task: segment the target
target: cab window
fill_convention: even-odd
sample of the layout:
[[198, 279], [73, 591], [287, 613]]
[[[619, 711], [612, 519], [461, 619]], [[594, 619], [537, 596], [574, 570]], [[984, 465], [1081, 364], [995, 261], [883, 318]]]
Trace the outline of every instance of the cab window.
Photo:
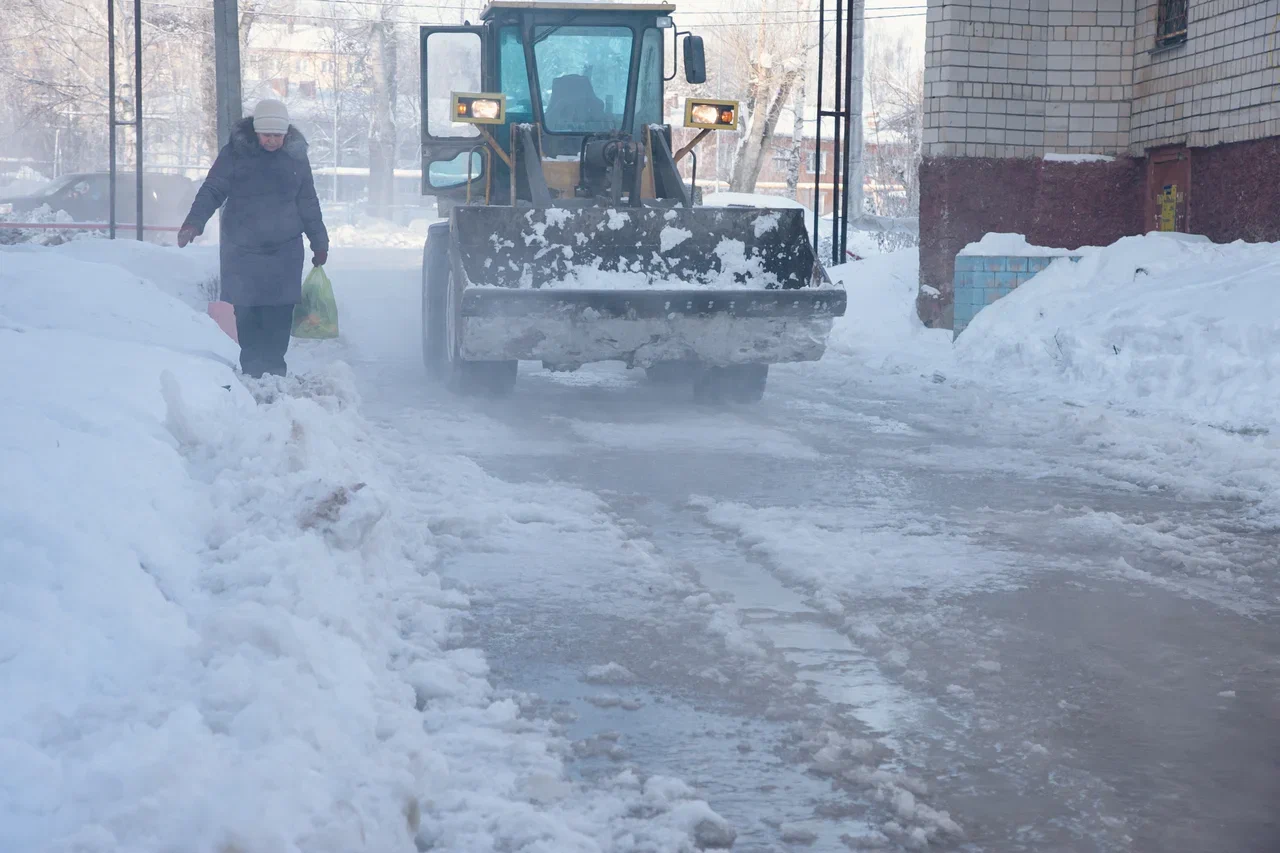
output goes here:
[[605, 132], [621, 129], [626, 103], [628, 78], [634, 34], [630, 28], [601, 26], [543, 26], [535, 29], [534, 53], [541, 92], [545, 125], [548, 131], [563, 133]]

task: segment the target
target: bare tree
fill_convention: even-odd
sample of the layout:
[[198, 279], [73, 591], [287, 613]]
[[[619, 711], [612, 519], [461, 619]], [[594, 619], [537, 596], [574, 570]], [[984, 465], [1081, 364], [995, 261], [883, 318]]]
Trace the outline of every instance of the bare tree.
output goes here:
[[738, 192], [753, 192], [764, 164], [774, 156], [774, 139], [780, 117], [788, 106], [794, 87], [803, 85], [814, 43], [808, 0], [760, 0], [753, 25], [744, 27], [740, 14], [722, 16], [718, 21], [719, 32], [714, 36], [715, 49], [721, 52], [725, 70], [720, 84], [726, 93], [736, 94], [742, 103], [744, 121], [735, 152], [729, 181], [731, 190]]
[[870, 40], [867, 60], [867, 97], [869, 104], [869, 155], [866, 160], [867, 173], [875, 187], [872, 212], [883, 216], [904, 217], [916, 216], [919, 208], [919, 190], [918, 173], [921, 160], [923, 112], [923, 60], [917, 48], [901, 33], [895, 37], [883, 36]]
[[377, 217], [390, 218], [395, 199], [394, 171], [396, 165], [397, 147], [395, 113], [397, 98], [397, 49], [395, 23], [392, 19], [393, 8], [386, 2], [379, 9], [379, 17], [372, 25], [370, 42], [372, 47], [373, 107], [369, 129], [369, 212]]

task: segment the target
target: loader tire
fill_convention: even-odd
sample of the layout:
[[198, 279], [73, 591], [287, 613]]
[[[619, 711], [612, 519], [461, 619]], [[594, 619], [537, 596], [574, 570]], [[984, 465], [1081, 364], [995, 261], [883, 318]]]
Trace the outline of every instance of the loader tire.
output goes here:
[[694, 397], [698, 402], [707, 403], [733, 402], [738, 403], [756, 403], [762, 399], [767, 385], [768, 364], [749, 364], [723, 367], [707, 367], [694, 380]]
[[447, 380], [445, 338], [446, 332], [444, 313], [446, 309], [445, 288], [440, 281], [447, 279], [448, 256], [442, 240], [429, 240], [424, 247], [421, 300], [421, 332], [423, 364], [430, 378], [439, 381]]
[[454, 287], [452, 269], [448, 261], [447, 239], [429, 240], [424, 250], [422, 305], [422, 326], [423, 360], [430, 376], [457, 394], [497, 397], [509, 395], [513, 391], [518, 373], [518, 361], [467, 361], [460, 357], [460, 317], [459, 290]]

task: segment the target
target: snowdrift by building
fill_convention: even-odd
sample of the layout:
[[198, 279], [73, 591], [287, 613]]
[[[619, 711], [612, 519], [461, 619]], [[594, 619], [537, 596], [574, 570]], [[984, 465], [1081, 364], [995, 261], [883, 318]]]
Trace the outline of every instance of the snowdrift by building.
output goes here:
[[[491, 688], [482, 654], [456, 645], [458, 619], [469, 603], [429, 571], [436, 552], [428, 518], [414, 517], [359, 407], [350, 376], [340, 363], [299, 378], [244, 383], [233, 373], [237, 347], [207, 318], [135, 273], [173, 274], [165, 256], [121, 242], [82, 250], [97, 262], [80, 261], [59, 250], [0, 250], [0, 395], [0, 696], [0, 849], [9, 852], [307, 851], [522, 850], [534, 851], [693, 850], [693, 835], [724, 822], [692, 794], [667, 798], [663, 780], [626, 773], [602, 790], [567, 783], [556, 733]], [[446, 459], [440, 471], [466, 474], [469, 499], [450, 501], [449, 512], [492, 518], [480, 471]]]
[[1123, 239], [1110, 247], [1078, 249], [1079, 263], [1060, 260], [1010, 294], [983, 309], [956, 342], [959, 365], [976, 373], [1101, 401], [1175, 414], [1202, 422], [1239, 426], [1280, 422], [1280, 262], [1280, 244], [1214, 244], [1201, 237], [1154, 234]]

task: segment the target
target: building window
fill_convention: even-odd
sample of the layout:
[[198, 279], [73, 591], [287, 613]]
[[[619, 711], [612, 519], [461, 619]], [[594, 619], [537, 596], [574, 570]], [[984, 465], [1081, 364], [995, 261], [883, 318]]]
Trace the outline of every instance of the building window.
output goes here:
[[1183, 43], [1187, 37], [1188, 11], [1188, 0], [1159, 0], [1159, 11], [1156, 38], [1156, 47], [1167, 47]]
[[299, 95], [305, 98], [316, 98], [316, 83], [313, 81], [303, 81], [298, 84], [299, 91]]
[[816, 175], [825, 173], [828, 165], [828, 151], [822, 151], [820, 161], [816, 157], [817, 152], [809, 151], [807, 158], [807, 167], [809, 172]]

